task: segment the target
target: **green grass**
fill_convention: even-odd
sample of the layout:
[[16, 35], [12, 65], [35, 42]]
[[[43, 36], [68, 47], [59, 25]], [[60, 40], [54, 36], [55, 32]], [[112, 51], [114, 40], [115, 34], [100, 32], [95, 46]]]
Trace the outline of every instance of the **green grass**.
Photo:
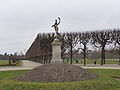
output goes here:
[[[101, 60], [91, 60], [87, 60], [87, 64], [93, 64], [94, 62], [95, 61], [98, 63], [96, 64], [100, 64], [101, 62]], [[106, 64], [117, 64], [119, 63], [115, 60], [106, 60]]]
[[0, 60], [0, 65], [4, 65], [9, 63], [9, 61], [7, 60]]
[[14, 64], [13, 62], [11, 65], [9, 65], [9, 60], [0, 60], [0, 68], [2, 66], [21, 66], [22, 65], [22, 61], [18, 61]]
[[[89, 64], [94, 64], [94, 61], [96, 61], [96, 64], [100, 64], [101, 62], [101, 60], [86, 60], [86, 63]], [[119, 63], [115, 60], [106, 60], [106, 64], [117, 64]], [[84, 60], [80, 60], [79, 63], [79, 64], [83, 64], [84, 62]]]
[[57, 83], [43, 82], [35, 83], [37, 82], [24, 82], [15, 80], [15, 77], [24, 73], [25, 72], [26, 72], [25, 70], [17, 71], [1, 71], [0, 74], [0, 90], [120, 90], [120, 80], [117, 80], [111, 77], [112, 76], [120, 76], [120, 70], [110, 70], [94, 69], [87, 69], [90, 71], [99, 75], [99, 78], [98, 78], [91, 80], [86, 81], [72, 82]]

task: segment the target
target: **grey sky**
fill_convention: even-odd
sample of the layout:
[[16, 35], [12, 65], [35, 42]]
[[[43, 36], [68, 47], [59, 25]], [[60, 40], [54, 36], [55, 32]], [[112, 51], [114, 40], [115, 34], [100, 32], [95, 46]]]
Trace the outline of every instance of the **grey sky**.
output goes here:
[[51, 26], [54, 22], [54, 18], [55, 19], [59, 16], [62, 20], [60, 26], [60, 30], [61, 32], [72, 31], [78, 31], [95, 30], [99, 30], [109, 28], [120, 28], [120, 0], [0, 0], [0, 53], [4, 53], [6, 52], [11, 53], [23, 51], [26, 49], [27, 50], [35, 38], [38, 33], [43, 32], [54, 32], [53, 28], [51, 28]]

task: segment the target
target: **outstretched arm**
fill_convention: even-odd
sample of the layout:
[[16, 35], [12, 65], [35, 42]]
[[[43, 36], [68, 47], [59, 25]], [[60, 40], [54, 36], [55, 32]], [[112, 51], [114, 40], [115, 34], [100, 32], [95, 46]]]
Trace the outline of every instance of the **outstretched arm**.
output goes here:
[[61, 20], [58, 16], [59, 21], [57, 25], [59, 25]]
[[50, 26], [53, 27], [54, 27], [54, 25]]

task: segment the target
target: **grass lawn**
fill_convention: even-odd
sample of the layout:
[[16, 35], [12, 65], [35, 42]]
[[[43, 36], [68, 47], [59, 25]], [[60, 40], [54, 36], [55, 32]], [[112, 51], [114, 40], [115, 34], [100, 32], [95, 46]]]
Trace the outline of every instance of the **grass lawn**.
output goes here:
[[0, 66], [21, 66], [23, 64], [21, 63], [23, 62], [19, 61], [15, 64], [12, 63], [12, 65], [9, 65], [9, 60], [0, 60]]
[[[94, 61], [96, 61], [96, 64], [100, 64], [101, 62], [101, 60], [86, 60], [86, 64], [94, 64]], [[106, 64], [117, 64], [119, 63], [115, 60], [106, 60]], [[83, 64], [84, 62], [84, 60], [80, 60], [79, 63], [79, 64]]]
[[9, 61], [7, 60], [0, 60], [0, 65], [4, 65], [9, 63]]
[[[95, 61], [96, 61], [97, 64], [100, 64], [101, 62], [101, 60], [91, 60], [87, 60], [88, 65], [89, 64], [93, 64], [94, 62]], [[115, 60], [106, 60], [106, 64], [117, 64], [119, 63]]]
[[24, 82], [15, 80], [15, 77], [27, 71], [24, 70], [16, 71], [0, 71], [0, 90], [120, 90], [120, 80], [117, 80], [111, 77], [112, 76], [120, 76], [120, 70], [109, 70], [105, 69], [107, 70], [97, 69], [87, 69], [90, 71], [95, 73], [99, 75], [99, 78], [98, 78], [91, 80], [86, 81], [72, 82], [57, 83], [43, 82], [36, 83], [34, 82]]

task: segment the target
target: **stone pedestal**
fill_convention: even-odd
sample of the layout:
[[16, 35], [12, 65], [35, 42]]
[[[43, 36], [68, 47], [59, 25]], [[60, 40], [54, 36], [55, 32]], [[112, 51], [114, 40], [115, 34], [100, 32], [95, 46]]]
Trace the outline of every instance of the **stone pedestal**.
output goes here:
[[63, 62], [63, 60], [61, 58], [61, 47], [62, 43], [58, 41], [60, 40], [56, 39], [52, 42], [52, 58], [51, 62]]

